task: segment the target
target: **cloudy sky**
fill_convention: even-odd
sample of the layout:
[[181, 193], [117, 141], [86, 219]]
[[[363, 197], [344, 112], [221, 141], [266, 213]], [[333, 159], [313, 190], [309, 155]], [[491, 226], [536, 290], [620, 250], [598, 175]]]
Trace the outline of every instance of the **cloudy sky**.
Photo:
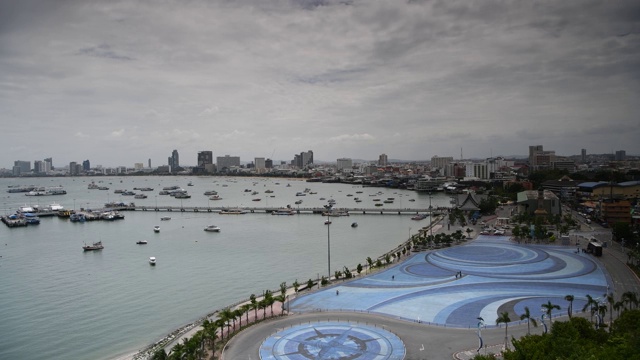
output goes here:
[[313, 149], [315, 160], [334, 161], [338, 158], [375, 159], [383, 152], [393, 159], [424, 160], [436, 155], [471, 158], [528, 153], [528, 146], [540, 144], [560, 155], [579, 154], [582, 147], [592, 154], [624, 150], [629, 154], [640, 154], [640, 1], [533, 1], [273, 0], [172, 0], [124, 1], [0, 0], [0, 167], [10, 168], [15, 160], [39, 160], [52, 156], [56, 167], [89, 159], [93, 165], [116, 166], [151, 161], [153, 166], [165, 164], [173, 148], [179, 151], [182, 165], [196, 164], [197, 151], [212, 150], [215, 156], [234, 155], [247, 162], [258, 156], [288, 161], [297, 153]]

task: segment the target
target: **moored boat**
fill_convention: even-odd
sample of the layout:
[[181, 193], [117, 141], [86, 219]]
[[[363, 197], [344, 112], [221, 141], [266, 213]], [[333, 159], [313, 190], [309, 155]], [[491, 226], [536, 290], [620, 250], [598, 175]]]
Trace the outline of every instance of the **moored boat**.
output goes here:
[[165, 216], [166, 217], [161, 217], [161, 221], [166, 221], [171, 220], [171, 217]]
[[247, 211], [242, 209], [237, 208], [235, 209], [224, 209], [220, 210], [219, 214], [232, 214], [230, 215], [246, 214], [247, 212]]
[[206, 227], [205, 226], [204, 231], [213, 232], [220, 232], [221, 228], [215, 225], [210, 225]]
[[148, 243], [148, 241], [146, 240], [140, 240], [136, 242], [136, 244], [141, 245], [149, 244]]
[[153, 230], [154, 232], [159, 233], [160, 231], [160, 226], [155, 225]]
[[95, 242], [91, 245], [86, 245], [86, 243], [83, 247], [83, 250], [86, 251], [102, 250], [104, 247], [101, 241], [97, 241], [99, 242]]
[[357, 222], [353, 222], [351, 225], [352, 228], [358, 227], [358, 223]]
[[155, 266], [156, 264], [156, 258], [154, 257], [150, 257], [149, 260], [150, 265]]

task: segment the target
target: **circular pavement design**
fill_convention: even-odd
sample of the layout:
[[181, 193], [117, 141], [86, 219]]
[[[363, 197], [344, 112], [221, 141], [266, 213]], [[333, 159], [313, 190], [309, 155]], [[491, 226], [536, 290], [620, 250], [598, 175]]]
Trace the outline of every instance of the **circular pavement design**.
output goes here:
[[302, 324], [280, 331], [266, 339], [260, 347], [259, 354], [262, 360], [359, 360], [400, 360], [405, 358], [405, 346], [398, 336], [384, 329], [367, 325], [344, 322], [319, 322], [308, 324]]

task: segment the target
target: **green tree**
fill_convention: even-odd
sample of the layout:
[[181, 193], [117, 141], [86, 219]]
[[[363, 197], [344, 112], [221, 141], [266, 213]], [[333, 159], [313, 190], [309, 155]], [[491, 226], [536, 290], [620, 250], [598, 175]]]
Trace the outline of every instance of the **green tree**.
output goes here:
[[511, 322], [508, 312], [503, 312], [499, 314], [501, 315], [496, 319], [496, 325], [503, 323], [505, 324], [505, 349], [509, 348], [508, 347], [508, 323]]
[[307, 282], [307, 290], [312, 290], [312, 289], [314, 285], [313, 280], [309, 279]]
[[359, 262], [356, 268], [356, 272], [357, 270], [358, 275], [360, 275], [363, 269], [362, 265]]
[[536, 327], [538, 326], [537, 321], [532, 317], [531, 316], [529, 308], [525, 306], [524, 311], [525, 309], [524, 315], [523, 313], [520, 317], [520, 320], [527, 320], [527, 334], [530, 334], [530, 324], [533, 324], [535, 328]]
[[258, 320], [257, 309], [258, 311], [258, 306], [256, 296], [255, 294], [251, 294], [250, 297], [250, 302], [254, 311], [254, 316], [256, 322]]
[[154, 352], [152, 358], [151, 356], [151, 360], [167, 360], [168, 358], [168, 356], [163, 348], [159, 348], [161, 349], [158, 349]]
[[293, 284], [294, 290], [297, 295], [300, 285], [297, 279], [296, 279]]
[[569, 306], [567, 308], [567, 312], [570, 319], [572, 316], [573, 305], [574, 297], [573, 295], [566, 295], [564, 299], [569, 302]]
[[464, 231], [467, 233], [467, 238], [470, 239], [471, 239], [471, 234], [473, 231], [472, 229], [468, 228]]
[[593, 322], [593, 316], [595, 313], [595, 309], [597, 308], [598, 302], [590, 295], [588, 294], [586, 295], [587, 301], [583, 307], [582, 311], [584, 312], [588, 309], [590, 309], [590, 321]]
[[553, 323], [552, 318], [552, 311], [555, 309], [559, 310], [561, 309], [559, 305], [555, 304], [552, 304], [549, 300], [546, 304], [542, 304], [542, 307], [549, 318], [551, 327], [552, 327]]

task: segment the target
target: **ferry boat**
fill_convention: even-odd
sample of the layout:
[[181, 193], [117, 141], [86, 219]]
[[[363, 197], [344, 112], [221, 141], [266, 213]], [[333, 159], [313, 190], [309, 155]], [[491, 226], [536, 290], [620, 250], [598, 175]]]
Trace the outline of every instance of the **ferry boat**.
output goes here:
[[95, 242], [91, 245], [84, 245], [83, 248], [84, 251], [90, 251], [101, 250], [104, 248], [101, 241], [97, 241], [99, 242]]
[[48, 188], [40, 187], [34, 189], [30, 191], [25, 194], [27, 196], [40, 196], [59, 195], [63, 195], [67, 193], [62, 187], [52, 187]]

